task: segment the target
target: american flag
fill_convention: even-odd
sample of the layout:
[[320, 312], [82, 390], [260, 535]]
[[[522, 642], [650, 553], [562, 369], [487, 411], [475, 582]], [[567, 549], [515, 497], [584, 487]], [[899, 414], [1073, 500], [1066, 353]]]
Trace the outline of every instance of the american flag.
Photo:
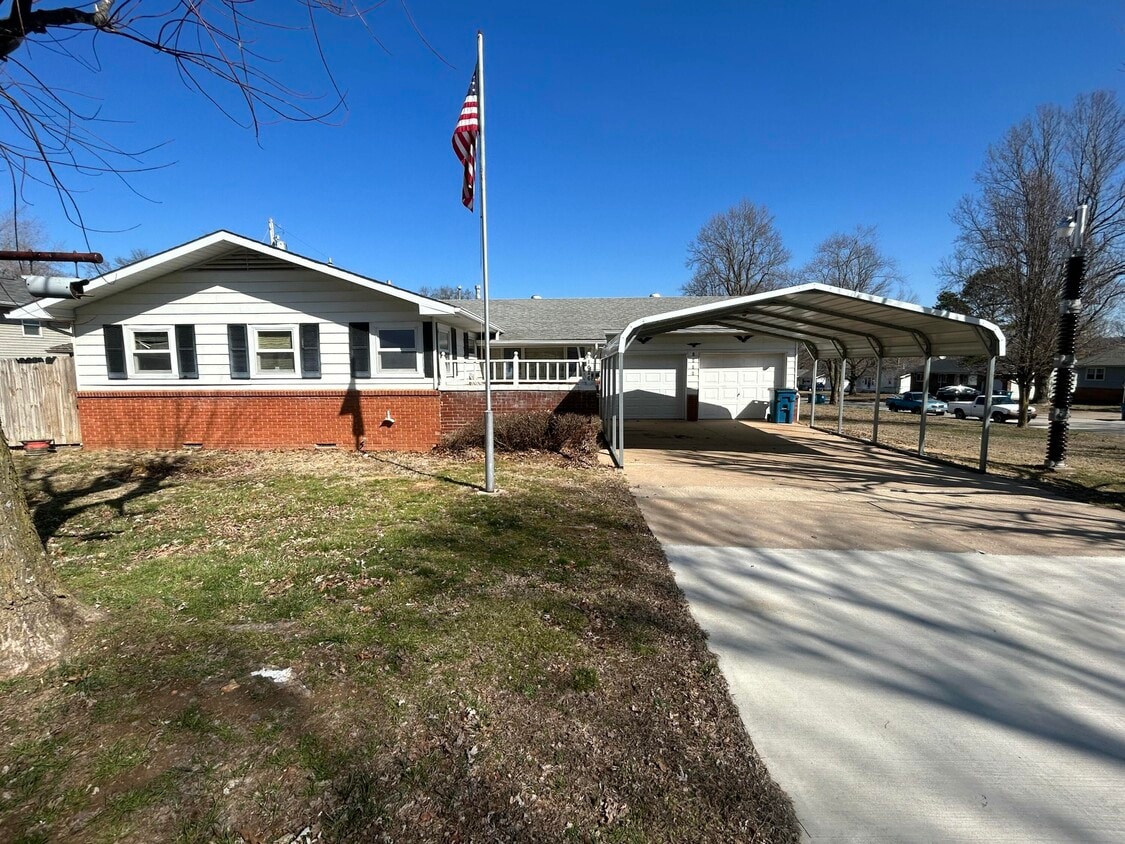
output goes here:
[[475, 173], [476, 143], [480, 130], [478, 103], [478, 74], [475, 69], [452, 138], [452, 146], [457, 157], [464, 167], [464, 174], [462, 190], [462, 202], [471, 212], [473, 208]]

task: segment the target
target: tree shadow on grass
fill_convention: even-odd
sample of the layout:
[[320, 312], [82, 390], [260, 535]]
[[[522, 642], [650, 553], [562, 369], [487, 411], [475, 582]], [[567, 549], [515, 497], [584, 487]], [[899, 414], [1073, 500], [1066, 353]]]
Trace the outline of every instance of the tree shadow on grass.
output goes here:
[[[189, 463], [189, 456], [181, 454], [129, 458], [119, 465], [73, 485], [67, 482], [68, 476], [61, 471], [62, 466], [44, 469], [37, 467], [25, 484], [36, 492], [33, 498], [42, 498], [32, 506], [32, 517], [41, 540], [45, 542], [60, 533], [60, 529], [70, 520], [93, 507], [108, 506], [122, 517], [129, 503], [150, 495], [167, 486], [168, 480], [184, 470]], [[105, 531], [89, 535], [81, 534], [76, 538], [87, 539], [105, 538]]]

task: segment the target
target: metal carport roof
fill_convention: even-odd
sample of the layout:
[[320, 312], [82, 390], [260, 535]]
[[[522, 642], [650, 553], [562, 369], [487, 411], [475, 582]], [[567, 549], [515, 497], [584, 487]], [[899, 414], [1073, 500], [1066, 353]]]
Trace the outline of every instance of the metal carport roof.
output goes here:
[[[1005, 353], [1005, 338], [998, 326], [985, 320], [919, 306], [915, 304], [819, 284], [808, 284], [705, 304], [636, 319], [607, 344], [603, 352], [601, 407], [604, 428], [614, 462], [623, 466], [624, 438], [624, 353], [635, 339], [691, 328], [699, 330], [709, 327], [794, 340], [803, 344], [815, 359], [875, 358], [898, 357], [922, 357], [926, 360], [924, 380], [928, 381], [931, 357], [980, 356], [988, 359], [987, 385], [993, 382], [996, 358]], [[986, 467], [989, 420], [987, 410], [982, 428], [981, 471]], [[918, 454], [924, 454], [926, 414], [922, 414]], [[878, 431], [878, 406], [876, 402], [874, 437]]]
[[626, 349], [636, 337], [708, 325], [801, 341], [813, 356], [821, 359], [853, 357], [1003, 356], [1005, 337], [994, 323], [967, 316], [926, 308], [915, 304], [818, 284], [808, 284], [701, 305], [635, 320], [605, 347], [607, 355]]

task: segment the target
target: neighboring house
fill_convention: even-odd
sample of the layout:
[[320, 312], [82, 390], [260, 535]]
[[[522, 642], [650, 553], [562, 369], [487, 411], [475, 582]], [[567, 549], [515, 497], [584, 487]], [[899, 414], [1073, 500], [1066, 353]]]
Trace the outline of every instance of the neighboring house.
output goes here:
[[34, 301], [22, 279], [0, 277], [0, 358], [41, 359], [61, 355], [70, 355], [72, 335], [70, 321], [10, 318], [7, 313]]
[[[962, 385], [972, 387], [982, 392], [987, 373], [986, 362], [982, 359], [978, 360], [948, 357], [932, 359], [931, 364], [929, 386], [928, 392], [932, 395], [945, 386]], [[924, 371], [921, 360], [918, 360], [910, 373], [909, 391], [921, 391]], [[1015, 383], [998, 376], [993, 380], [993, 391], [1019, 394]]]
[[1074, 400], [1081, 403], [1115, 405], [1125, 402], [1125, 336], [1111, 339], [1107, 348], [1086, 358], [1080, 359], [1076, 367], [1077, 378]]
[[[92, 280], [79, 300], [46, 300], [24, 306], [12, 315], [19, 319], [73, 321], [79, 411], [84, 444], [95, 447], [164, 448], [191, 446], [238, 448], [333, 446], [370, 449], [429, 450], [443, 433], [479, 419], [483, 408], [482, 301], [439, 301], [224, 231], [219, 231]], [[500, 300], [489, 304], [495, 344], [493, 407], [500, 413], [523, 409], [555, 409], [597, 414], [598, 350], [633, 318], [683, 307], [682, 301], [655, 299]], [[640, 339], [629, 353], [627, 415], [644, 418], [764, 418], [772, 389], [795, 383], [794, 343], [707, 328]]]

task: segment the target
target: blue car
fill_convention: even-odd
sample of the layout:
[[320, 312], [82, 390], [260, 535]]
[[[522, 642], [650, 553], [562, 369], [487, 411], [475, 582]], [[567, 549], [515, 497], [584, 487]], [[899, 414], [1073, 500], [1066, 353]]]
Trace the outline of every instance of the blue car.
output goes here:
[[[921, 414], [923, 392], [908, 392], [898, 396], [892, 396], [887, 399], [886, 405], [889, 410], [896, 411], [906, 411], [916, 414]], [[928, 414], [942, 416], [947, 412], [947, 404], [931, 396], [926, 396], [925, 408]]]

